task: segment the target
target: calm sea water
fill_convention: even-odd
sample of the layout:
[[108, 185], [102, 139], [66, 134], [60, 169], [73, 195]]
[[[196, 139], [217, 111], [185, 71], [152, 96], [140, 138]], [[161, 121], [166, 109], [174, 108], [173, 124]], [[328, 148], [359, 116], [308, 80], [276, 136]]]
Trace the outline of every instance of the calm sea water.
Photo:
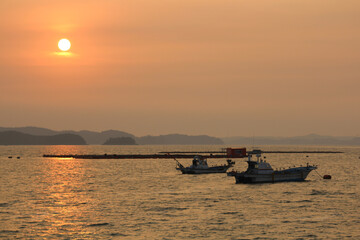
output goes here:
[[[194, 175], [183, 175], [176, 171], [174, 160], [94, 160], [43, 158], [42, 154], [68, 154], [155, 153], [161, 151], [219, 150], [222, 146], [21, 146], [0, 146], [0, 238], [7, 239], [347, 239], [360, 239], [360, 148], [281, 146], [263, 146], [262, 150], [341, 150], [344, 154], [309, 154], [308, 158], [303, 154], [266, 154], [268, 161], [276, 168], [310, 163], [319, 165], [318, 174], [332, 174], [333, 180], [324, 180], [313, 170], [305, 182], [299, 182], [251, 185], [235, 184], [235, 179], [224, 174]], [[247, 166], [244, 159], [236, 159], [235, 169], [242, 170]], [[216, 160], [208, 159], [209, 164], [223, 164], [226, 160]], [[185, 165], [190, 165], [191, 160], [179, 160]], [[9, 159], [8, 155], [16, 158]]]

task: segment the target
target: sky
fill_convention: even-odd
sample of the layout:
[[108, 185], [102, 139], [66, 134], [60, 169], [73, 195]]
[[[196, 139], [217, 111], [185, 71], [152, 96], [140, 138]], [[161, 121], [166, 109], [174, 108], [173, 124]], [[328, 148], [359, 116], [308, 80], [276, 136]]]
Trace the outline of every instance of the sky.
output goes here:
[[[293, 136], [313, 133], [337, 136], [360, 136], [360, 1], [356, 0], [257, 0], [161, 0], [157, 1], [143, 0], [70, 0], [55, 1], [41, 0], [0, 0], [0, 127], [34, 126], [50, 128], [56, 130], [92, 130], [99, 131], [114, 129], [125, 131], [139, 136], [178, 133], [193, 135], [205, 134], [219, 137], [240, 136]], [[61, 38], [70, 39], [72, 46], [69, 52], [61, 53], [56, 44]]]

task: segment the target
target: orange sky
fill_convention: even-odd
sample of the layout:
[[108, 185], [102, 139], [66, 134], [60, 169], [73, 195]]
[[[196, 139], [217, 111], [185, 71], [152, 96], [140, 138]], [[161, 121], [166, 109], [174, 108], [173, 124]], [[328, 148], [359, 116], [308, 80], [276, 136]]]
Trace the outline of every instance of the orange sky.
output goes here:
[[[289, 136], [313, 133], [333, 135], [359, 135], [360, 110], [360, 0], [339, 1], [297, 0], [260, 1], [242, 0], [236, 1], [224, 0], [190, 1], [178, 0], [158, 1], [138, 0], [124, 1], [112, 0], [98, 1], [0, 0], [0, 108], [1, 112], [0, 127], [35, 126], [55, 129], [94, 130], [116, 129], [130, 132], [136, 135], [177, 133], [192, 134], [207, 134], [217, 136], [259, 136], [264, 135]], [[57, 41], [65, 36], [73, 43], [69, 56], [58, 55]]]

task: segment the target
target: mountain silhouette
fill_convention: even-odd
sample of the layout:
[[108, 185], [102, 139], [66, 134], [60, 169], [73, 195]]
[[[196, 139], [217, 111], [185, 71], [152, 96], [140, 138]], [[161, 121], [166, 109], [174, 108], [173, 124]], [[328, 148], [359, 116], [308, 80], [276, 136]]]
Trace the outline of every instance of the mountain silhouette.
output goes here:
[[128, 137], [135, 138], [135, 136], [131, 134], [121, 131], [113, 130], [109, 130], [101, 132], [90, 131], [86, 130], [78, 131], [68, 130], [60, 131], [56, 131], [45, 128], [35, 127], [22, 127], [10, 128], [0, 127], [0, 132], [7, 131], [15, 131], [33, 135], [42, 136], [50, 136], [58, 134], [72, 134], [81, 136], [86, 142], [88, 144], [100, 145], [104, 143], [107, 139], [117, 137]]
[[167, 134], [169, 135], [149, 136], [151, 135], [136, 138], [136, 142], [143, 145], [222, 145], [223, 141], [222, 140], [218, 138], [205, 135], [192, 136], [180, 134]]
[[133, 138], [129, 137], [120, 137], [118, 138], [110, 138], [102, 145], [137, 145], [136, 141]]
[[309, 134], [309, 135], [290, 137], [232, 137], [222, 138], [225, 144], [255, 145], [313, 145], [346, 146], [360, 146], [360, 137], [343, 137], [325, 136], [314, 134]]
[[19, 132], [15, 131], [5, 131], [0, 133], [0, 145], [86, 145], [85, 140], [81, 137], [77, 135], [71, 134], [60, 134], [49, 136], [38, 136]]

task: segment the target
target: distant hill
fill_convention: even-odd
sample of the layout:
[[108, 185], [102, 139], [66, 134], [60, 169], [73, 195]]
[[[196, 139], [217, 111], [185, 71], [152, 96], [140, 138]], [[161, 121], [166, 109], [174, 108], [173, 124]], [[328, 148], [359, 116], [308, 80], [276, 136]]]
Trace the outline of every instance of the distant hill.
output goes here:
[[[80, 136], [82, 140], [85, 140], [86, 144], [101, 145], [107, 142], [107, 144], [122, 144], [123, 138], [130, 138], [134, 139], [136, 144], [145, 145], [220, 145], [224, 144], [231, 145], [322, 145], [345, 146], [360, 146], [360, 137], [351, 137], [345, 136], [341, 137], [325, 136], [314, 134], [310, 134], [302, 136], [288, 137], [271, 137], [267, 136], [257, 137], [247, 137], [237, 136], [233, 137], [219, 138], [203, 135], [194, 136], [181, 134], [172, 134], [156, 136], [149, 136], [137, 137], [127, 132], [115, 130], [110, 130], [99, 132], [85, 130], [79, 131], [66, 130], [64, 131], [55, 131], [50, 129], [37, 127], [18, 127], [12, 128], [4, 127], [0, 127], [0, 133], [11, 131], [40, 137], [62, 135], [69, 136], [76, 135]], [[70, 142], [63, 142], [60, 144], [73, 144]], [[38, 144], [39, 138], [33, 143]], [[29, 139], [24, 135], [24, 139]], [[79, 144], [85, 144], [76, 141]], [[33, 145], [30, 143], [26, 145]]]
[[133, 138], [129, 137], [120, 137], [118, 138], [110, 138], [102, 145], [137, 145], [136, 141]]
[[88, 144], [100, 145], [104, 143], [107, 139], [117, 137], [128, 137], [135, 138], [135, 136], [131, 134], [121, 131], [113, 130], [109, 130], [101, 132], [89, 131], [86, 130], [80, 131], [64, 130], [66, 131], [56, 131], [44, 128], [34, 127], [22, 127], [10, 128], [0, 127], [0, 132], [7, 131], [15, 131], [33, 135], [42, 136], [49, 136], [59, 134], [73, 134], [81, 136], [86, 142]]
[[193, 136], [178, 134], [171, 134], [167, 135], [153, 136], [148, 136], [140, 137], [136, 138], [136, 142], [142, 145], [219, 145], [224, 144], [222, 140], [218, 138], [205, 135]]
[[[132, 134], [121, 131], [115, 130], [110, 130], [99, 132], [83, 130], [84, 131], [74, 131], [70, 130], [60, 131], [56, 131], [44, 128], [34, 127], [22, 127], [10, 128], [0, 127], [0, 132], [7, 131], [15, 131], [32, 135], [41, 136], [51, 136], [61, 134], [68, 134], [79, 135], [85, 140], [87, 144], [99, 145], [103, 144], [111, 138], [130, 138], [134, 139], [137, 144], [146, 145], [210, 145], [220, 145], [224, 142], [219, 138], [208, 136], [206, 135], [192, 136], [180, 134], [172, 134], [156, 136], [152, 136], [136, 137]], [[123, 141], [121, 140], [110, 140], [113, 141]]]
[[86, 145], [85, 140], [81, 137], [77, 135], [71, 134], [60, 134], [49, 136], [38, 136], [19, 132], [13, 131], [4, 131], [0, 133], [0, 145]]
[[135, 138], [135, 136], [131, 134], [122, 131], [114, 130], [109, 130], [100, 132], [88, 131], [85, 130], [81, 131], [62, 131], [65, 132], [77, 134], [81, 136], [85, 139], [88, 144], [99, 145], [103, 144], [104, 142], [110, 138], [125, 137]]
[[0, 127], [0, 132], [9, 131], [15, 131], [32, 135], [45, 136], [55, 135], [59, 133], [59, 132], [52, 130], [44, 128], [34, 127], [15, 127], [11, 128], [7, 127]]
[[337, 146], [335, 145], [360, 146], [360, 137], [343, 137], [323, 136], [315, 134], [310, 134], [305, 136], [285, 137], [232, 137], [222, 138], [225, 144], [230, 144], [249, 145], [253, 144], [254, 145], [332, 145]]

